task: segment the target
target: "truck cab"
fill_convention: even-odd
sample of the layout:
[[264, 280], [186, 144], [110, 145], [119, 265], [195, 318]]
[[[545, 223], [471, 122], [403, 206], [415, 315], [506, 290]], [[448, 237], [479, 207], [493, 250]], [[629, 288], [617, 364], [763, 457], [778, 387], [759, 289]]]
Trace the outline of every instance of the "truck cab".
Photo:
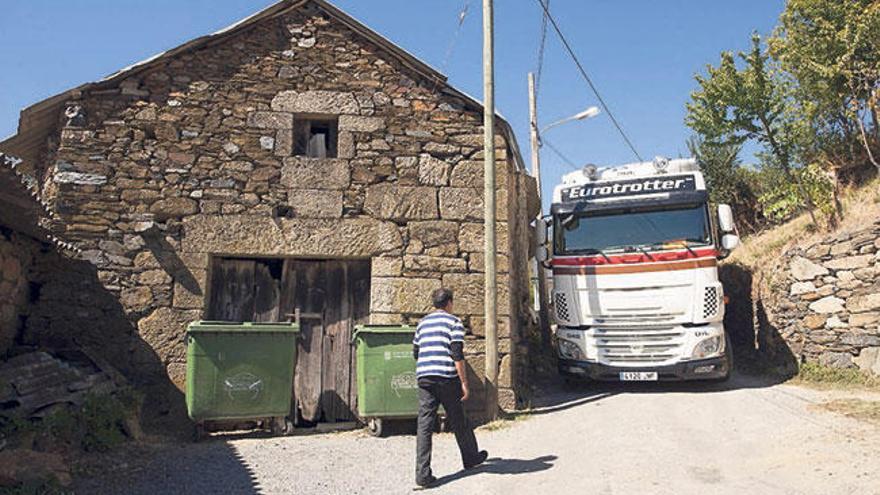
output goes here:
[[718, 262], [739, 244], [729, 205], [711, 206], [703, 175], [694, 159], [657, 160], [602, 169], [591, 166], [563, 177], [562, 183], [555, 188], [549, 220], [543, 224], [552, 234], [543, 236], [544, 246], [539, 252], [552, 272], [552, 299], [560, 373], [566, 377], [629, 381], [727, 379], [732, 367], [732, 356], [723, 323], [725, 307], [724, 289], [718, 277]]

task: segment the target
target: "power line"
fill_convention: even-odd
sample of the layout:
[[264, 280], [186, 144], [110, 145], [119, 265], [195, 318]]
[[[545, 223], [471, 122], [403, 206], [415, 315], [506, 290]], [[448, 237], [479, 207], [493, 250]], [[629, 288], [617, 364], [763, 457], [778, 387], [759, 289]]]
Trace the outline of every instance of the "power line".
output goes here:
[[541, 137], [541, 144], [545, 145], [549, 148], [570, 168], [576, 171], [580, 169], [572, 161], [550, 142], [545, 138]]
[[545, 14], [570, 56], [573, 60], [582, 76], [589, 86], [604, 110], [608, 115], [616, 128], [628, 146], [639, 161], [644, 161], [624, 131], [621, 126], [600, 94], [570, 45], [549, 10], [549, 0], [536, 0], [540, 5]]
[[459, 12], [457, 26], [452, 38], [447, 48], [441, 68], [441, 72], [445, 72], [461, 33], [463, 25], [469, 12], [470, 6], [473, 0], [466, 0], [461, 11]]
[[[535, 97], [538, 98], [544, 62], [545, 47], [546, 41], [548, 18], [546, 12], [542, 17], [539, 48], [538, 53], [535, 74]], [[548, 9], [550, 0], [547, 0]]]

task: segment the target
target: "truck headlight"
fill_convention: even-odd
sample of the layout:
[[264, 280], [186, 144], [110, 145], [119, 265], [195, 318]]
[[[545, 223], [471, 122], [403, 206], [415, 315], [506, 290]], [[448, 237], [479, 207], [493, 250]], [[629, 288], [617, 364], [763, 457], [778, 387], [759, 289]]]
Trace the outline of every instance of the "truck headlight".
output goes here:
[[699, 342], [696, 346], [693, 353], [693, 358], [701, 358], [710, 357], [721, 353], [724, 349], [724, 336], [713, 336], [705, 339]]
[[565, 359], [576, 360], [584, 360], [584, 355], [580, 348], [580, 346], [572, 342], [562, 339], [558, 339], [558, 347], [560, 356]]

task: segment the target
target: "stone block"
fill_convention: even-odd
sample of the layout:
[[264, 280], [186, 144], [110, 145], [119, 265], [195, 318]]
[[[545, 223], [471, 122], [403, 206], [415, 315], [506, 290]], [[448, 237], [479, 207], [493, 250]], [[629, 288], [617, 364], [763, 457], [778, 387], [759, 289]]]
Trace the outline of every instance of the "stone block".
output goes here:
[[444, 273], [463, 272], [467, 271], [467, 265], [465, 260], [460, 258], [443, 257], [420, 255], [406, 255], [403, 260], [404, 262], [404, 269], [409, 272], [437, 272]]
[[393, 313], [381, 313], [371, 312], [370, 317], [370, 324], [375, 325], [401, 325], [405, 323], [404, 318], [401, 314]]
[[[480, 252], [484, 250], [484, 227], [482, 223], [465, 223], [461, 225], [459, 232], [459, 243], [461, 251], [468, 252]], [[496, 243], [498, 252], [503, 253], [508, 252], [509, 248], [508, 232], [507, 223], [499, 221], [496, 225]]]
[[852, 346], [858, 348], [880, 346], [880, 336], [862, 333], [846, 333], [841, 338], [841, 343], [845, 345]]
[[859, 369], [865, 372], [871, 373], [875, 376], [880, 376], [880, 347], [869, 347], [861, 350], [858, 356], [854, 360], [854, 362]]
[[[470, 331], [474, 336], [483, 337], [485, 336], [485, 317], [481, 316], [471, 316], [470, 321]], [[508, 317], [499, 317], [496, 325], [498, 337], [500, 339], [510, 339], [510, 325]]]
[[830, 255], [834, 257], [838, 257], [848, 253], [854, 249], [854, 244], [850, 241], [835, 244], [830, 247]]
[[367, 213], [377, 218], [402, 221], [436, 219], [438, 215], [436, 189], [431, 187], [421, 187], [399, 186], [392, 184], [377, 184], [367, 189], [364, 208]]
[[846, 305], [846, 309], [852, 313], [857, 313], [877, 310], [880, 309], [880, 293], [870, 293], [868, 294], [862, 294], [853, 296], [848, 299]]
[[374, 257], [371, 262], [371, 277], [396, 277], [400, 276], [402, 272], [403, 260], [398, 257]]
[[336, 219], [309, 219], [287, 218], [272, 219], [268, 216], [234, 215], [201, 215], [184, 219], [183, 252], [201, 253], [206, 251], [245, 256], [338, 257], [371, 257], [400, 250], [403, 243], [399, 230], [395, 224], [365, 217]]
[[286, 187], [294, 189], [344, 189], [349, 186], [351, 179], [351, 173], [349, 163], [342, 159], [328, 159], [301, 157], [284, 157], [281, 173], [281, 184]]
[[330, 114], [331, 115], [342, 115], [346, 114], [355, 115], [359, 114], [359, 107], [353, 94], [349, 92], [315, 90], [298, 92], [298, 91], [289, 90], [280, 92], [272, 99], [271, 108], [277, 112]]
[[802, 319], [803, 324], [807, 328], [813, 330], [824, 327], [827, 320], [826, 316], [819, 314], [809, 314]]
[[407, 226], [408, 227], [410, 247], [415, 247], [414, 252], [420, 253], [426, 250], [430, 250], [442, 252], [449, 256], [455, 256], [458, 252], [458, 239], [459, 225], [455, 222], [440, 220], [434, 221], [425, 221], [409, 222]]
[[[443, 275], [443, 286], [452, 290], [455, 296], [455, 312], [464, 315], [479, 315], [483, 313], [484, 307], [484, 275], [477, 273], [453, 273]], [[499, 315], [506, 316], [510, 313], [509, 281], [507, 276], [502, 275], [497, 277], [497, 306]]]
[[248, 126], [264, 129], [293, 129], [293, 114], [286, 112], [280, 112], [258, 111], [249, 114], [247, 121]]
[[866, 327], [870, 325], [873, 325], [880, 321], [880, 313], [876, 312], [870, 312], [868, 313], [854, 313], [849, 316], [849, 326], [854, 327]]
[[432, 310], [430, 297], [432, 292], [441, 287], [440, 280], [425, 278], [400, 278], [378, 277], [371, 280], [371, 312], [426, 314]]
[[[441, 218], [450, 220], [479, 221], [483, 219], [483, 190], [474, 188], [459, 188], [449, 187], [440, 189], [440, 202]], [[496, 220], [503, 221], [507, 219], [508, 211], [508, 195], [506, 189], [497, 189], [496, 194]]]
[[195, 310], [179, 310], [163, 307], [155, 310], [148, 316], [138, 321], [138, 334], [156, 353], [164, 362], [185, 360], [185, 332], [187, 324], [200, 318], [200, 312]]
[[850, 256], [842, 258], [834, 259], [824, 262], [823, 264], [826, 268], [834, 270], [851, 270], [868, 267], [872, 262], [873, 256], [869, 255], [858, 255], [856, 256]]
[[[476, 272], [485, 272], [485, 257], [483, 252], [474, 252], [469, 254], [469, 261], [468, 265], [469, 271]], [[496, 273], [509, 273], [509, 260], [508, 255], [499, 253], [496, 256]]]
[[447, 220], [481, 220], [483, 217], [483, 205], [482, 190], [474, 188], [442, 188], [439, 195], [440, 209], [440, 217]]
[[484, 163], [481, 161], [462, 161], [455, 165], [452, 171], [449, 184], [453, 187], [460, 187], [479, 188], [483, 187], [484, 179]]
[[295, 216], [303, 218], [340, 218], [342, 215], [343, 199], [343, 190], [295, 189], [288, 191], [288, 203], [293, 209]]
[[153, 301], [153, 294], [149, 287], [137, 286], [139, 287], [128, 288], [122, 290], [119, 299], [120, 303], [127, 311], [134, 312], [139, 312], [144, 311], [152, 305]]
[[819, 276], [823, 276], [829, 273], [828, 269], [809, 260], [801, 256], [795, 256], [791, 261], [789, 265], [792, 276], [797, 280], [802, 281], [807, 281], [812, 280]]
[[819, 362], [821, 365], [836, 368], [851, 368], [855, 366], [852, 361], [852, 357], [849, 353], [841, 352], [832, 352], [828, 351], [823, 353], [819, 356]]
[[806, 255], [811, 259], [818, 259], [829, 254], [831, 249], [828, 245], [820, 243], [812, 246], [806, 251]]
[[428, 154], [423, 154], [419, 156], [418, 166], [419, 168], [419, 183], [425, 185], [444, 186], [448, 184], [449, 178], [449, 164]]
[[179, 197], [175, 198], [168, 198], [159, 200], [152, 204], [150, 208], [150, 213], [152, 213], [157, 221], [164, 221], [171, 218], [178, 218], [194, 214], [198, 212], [198, 204], [195, 200], [188, 198]]
[[499, 363], [497, 385], [501, 388], [511, 388], [513, 385], [512, 375], [513, 377], [512, 361], [511, 356], [508, 354], [501, 359]]
[[350, 132], [340, 131], [338, 135], [337, 150], [337, 158], [349, 159], [354, 158], [356, 149], [355, 146], [354, 135]]
[[844, 310], [844, 300], [834, 296], [827, 296], [814, 302], [809, 305], [809, 309], [815, 313], [826, 314], [838, 313]]
[[790, 290], [790, 295], [793, 296], [799, 295], [816, 291], [816, 288], [813, 282], [796, 282], [791, 285]]
[[275, 155], [281, 157], [288, 157], [292, 155], [293, 151], [293, 134], [291, 129], [280, 129], [275, 133], [274, 152]]
[[385, 128], [385, 122], [384, 118], [378, 117], [373, 117], [350, 115], [340, 115], [338, 122], [338, 129], [341, 131], [366, 132], [373, 132], [381, 130]]

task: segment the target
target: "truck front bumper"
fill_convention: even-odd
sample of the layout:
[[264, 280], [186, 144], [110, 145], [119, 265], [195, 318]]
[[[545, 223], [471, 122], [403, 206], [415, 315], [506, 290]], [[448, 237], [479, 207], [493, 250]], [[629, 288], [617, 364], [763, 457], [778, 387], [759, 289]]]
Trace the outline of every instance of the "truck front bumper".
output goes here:
[[593, 362], [558, 359], [559, 374], [568, 377], [603, 381], [620, 381], [620, 372], [657, 372], [660, 381], [708, 380], [726, 378], [730, 372], [730, 365], [727, 356], [720, 356], [715, 358], [677, 363], [672, 365], [656, 367], [616, 367]]

